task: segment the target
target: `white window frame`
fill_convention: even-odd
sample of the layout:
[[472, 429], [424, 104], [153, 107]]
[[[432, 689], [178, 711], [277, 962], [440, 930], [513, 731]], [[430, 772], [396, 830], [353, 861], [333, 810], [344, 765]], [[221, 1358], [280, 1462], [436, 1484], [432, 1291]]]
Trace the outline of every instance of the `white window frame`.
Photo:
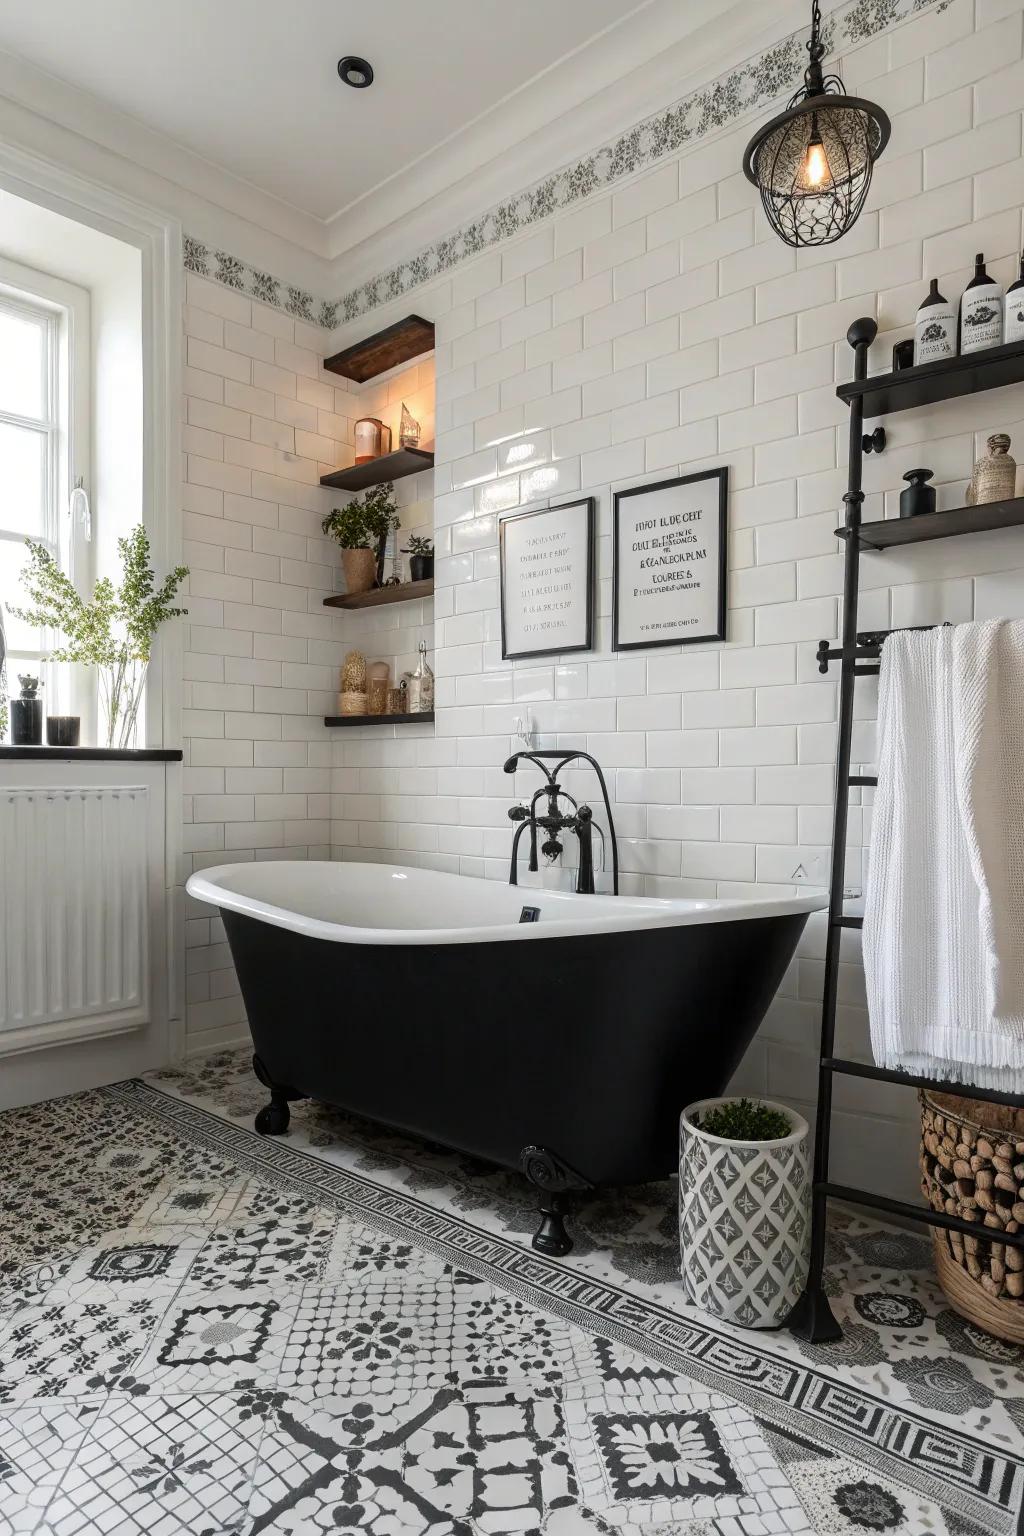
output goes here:
[[[91, 457], [90, 382], [91, 376], [90, 296], [84, 288], [0, 257], [0, 310], [43, 322], [46, 351], [46, 384], [43, 417], [31, 419], [0, 409], [0, 421], [39, 431], [46, 436], [44, 509], [42, 539], [84, 597], [91, 592], [93, 574], [92, 549], [87, 520], [70, 516], [70, 494], [80, 482], [89, 497]], [[83, 716], [84, 740], [91, 740], [95, 728], [96, 700], [82, 669], [45, 662], [46, 655], [60, 639], [47, 631], [40, 650], [8, 650], [8, 681], [10, 687], [20, 663], [26, 670], [34, 663], [43, 674], [47, 707], [52, 712], [74, 712]], [[24, 537], [20, 532], [0, 527], [0, 537], [11, 542]]]
[[[143, 521], [150, 536], [157, 568], [167, 570], [182, 562], [181, 482], [183, 239], [180, 219], [144, 201], [135, 180], [123, 191], [0, 138], [0, 188], [135, 246], [142, 256], [144, 447]], [[168, 1044], [172, 1060], [185, 1055], [184, 891], [180, 888], [184, 797], [180, 762], [165, 765], [165, 878], [168, 889], [165, 945], [155, 941], [152, 957], [157, 1017], [169, 1021]], [[146, 746], [179, 747], [182, 727], [184, 625], [174, 624], [160, 637], [147, 676]], [[118, 1044], [119, 1060], [123, 1063], [123, 1045]]]

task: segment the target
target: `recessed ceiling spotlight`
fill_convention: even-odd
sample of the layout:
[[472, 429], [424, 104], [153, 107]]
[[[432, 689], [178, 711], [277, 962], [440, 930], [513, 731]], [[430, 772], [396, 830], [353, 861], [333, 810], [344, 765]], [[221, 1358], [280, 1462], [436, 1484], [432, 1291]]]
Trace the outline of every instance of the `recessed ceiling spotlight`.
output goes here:
[[349, 55], [341, 58], [338, 62], [337, 68], [339, 76], [343, 82], [356, 89], [363, 89], [369, 87], [374, 79], [374, 70], [368, 61], [358, 56]]

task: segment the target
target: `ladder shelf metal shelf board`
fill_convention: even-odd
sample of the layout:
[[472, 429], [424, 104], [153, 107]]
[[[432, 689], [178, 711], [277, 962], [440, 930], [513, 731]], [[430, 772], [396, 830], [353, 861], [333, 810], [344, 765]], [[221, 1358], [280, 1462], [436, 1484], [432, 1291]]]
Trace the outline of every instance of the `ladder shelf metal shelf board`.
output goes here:
[[[876, 321], [865, 317], [852, 324], [846, 337], [854, 352], [854, 379], [836, 390], [849, 407], [849, 474], [844, 523], [837, 533], [844, 542], [843, 627], [838, 646], [822, 639], [817, 650], [818, 670], [826, 674], [832, 661], [840, 664], [839, 724], [814, 1155], [810, 1268], [806, 1288], [786, 1323], [791, 1331], [816, 1343], [838, 1339], [843, 1335], [822, 1286], [828, 1200], [838, 1199], [929, 1226], [979, 1236], [979, 1226], [948, 1214], [831, 1181], [829, 1174], [833, 1078], [847, 1076], [965, 1096], [1024, 1109], [1024, 1097], [879, 1067], [838, 1057], [834, 1053], [840, 950], [843, 931], [863, 928], [863, 917], [844, 913], [844, 873], [851, 788], [876, 786], [876, 775], [851, 773], [855, 683], [859, 677], [877, 675], [882, 648], [890, 631], [857, 632], [860, 556], [897, 545], [1024, 524], [1024, 498], [926, 515], [912, 519], [862, 523], [863, 422], [865, 417], [925, 405], [1024, 380], [1024, 342], [868, 379], [866, 355], [877, 333]], [[1014, 1233], [999, 1231], [999, 1242], [1024, 1248], [1024, 1230]]]

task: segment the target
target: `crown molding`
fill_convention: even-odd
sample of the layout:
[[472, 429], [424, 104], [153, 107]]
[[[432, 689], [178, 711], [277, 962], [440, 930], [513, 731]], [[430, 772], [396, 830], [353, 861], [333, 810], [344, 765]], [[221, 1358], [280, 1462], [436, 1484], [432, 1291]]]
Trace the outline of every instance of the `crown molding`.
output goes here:
[[[560, 156], [572, 157], [657, 107], [662, 87], [677, 96], [684, 75], [710, 61], [704, 56], [714, 52], [716, 69], [722, 65], [734, 23], [727, 20], [731, 12], [743, 10], [740, 34], [750, 46], [749, 0], [692, 0], [684, 7], [675, 0], [645, 0], [620, 21], [547, 68], [474, 121], [326, 220], [331, 258], [342, 257], [429, 204], [436, 228], [422, 238], [441, 232], [470, 211], [468, 202], [459, 208], [449, 194], [468, 183], [475, 190], [463, 192], [479, 208], [482, 187], [477, 184], [491, 166], [529, 181], [551, 167], [550, 133], [557, 122]], [[754, 29], [771, 35], [795, 0], [764, 0]], [[535, 141], [545, 163], [525, 165], [524, 145]], [[690, 51], [682, 71], [684, 49]]]
[[[468, 152], [460, 134], [451, 140], [446, 154], [405, 170], [347, 214], [340, 252], [326, 256], [327, 223], [301, 214], [104, 105], [0, 51], [0, 140], [20, 145], [178, 216], [186, 230], [183, 247], [185, 268], [330, 331], [437, 279], [466, 260], [706, 139], [733, 130], [790, 94], [803, 75], [808, 27], [807, 0], [762, 0], [751, 26], [749, 0], [693, 0], [684, 29], [677, 0], [651, 0], [631, 13], [636, 23], [626, 42], [612, 28], [509, 98], [476, 125], [478, 163], [481, 143], [491, 159], [458, 175]], [[826, 13], [824, 36], [833, 58], [928, 13], [940, 14], [953, 0], [841, 0]], [[559, 90], [558, 103], [541, 125], [509, 145], [509, 138], [538, 108], [537, 94]], [[303, 244], [312, 226], [318, 233], [315, 251]], [[131, 142], [132, 160], [118, 146]], [[551, 142], [559, 144], [553, 172]], [[411, 253], [395, 264], [395, 251]], [[32, 96], [31, 109], [17, 98]]]
[[12, 53], [0, 49], [0, 129], [6, 137], [21, 133], [28, 149], [40, 149], [48, 139], [79, 163], [89, 159], [84, 145], [92, 146], [97, 165], [105, 167], [107, 180], [113, 184], [138, 183], [140, 170], [148, 175], [161, 200], [189, 227], [198, 228], [211, 240], [225, 240], [225, 228], [231, 226], [235, 242], [246, 227], [249, 251], [255, 260], [287, 266], [301, 252], [301, 270], [292, 274], [296, 280], [332, 286], [326, 223], [291, 206], [221, 168], [96, 97], [45, 72]]

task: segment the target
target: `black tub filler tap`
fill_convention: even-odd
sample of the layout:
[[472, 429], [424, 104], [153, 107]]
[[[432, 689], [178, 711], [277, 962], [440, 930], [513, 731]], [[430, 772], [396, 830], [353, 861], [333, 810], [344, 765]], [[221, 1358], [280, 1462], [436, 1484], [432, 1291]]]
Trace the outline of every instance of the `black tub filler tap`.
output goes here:
[[[568, 763], [581, 760], [590, 763], [598, 779], [602, 794], [612, 855], [613, 893], [618, 895], [618, 862], [616, 834], [605, 778], [596, 760], [586, 752], [550, 750], [516, 752], [504, 763], [504, 772], [513, 774], [523, 759], [534, 762], [545, 776], [545, 782], [534, 793], [529, 806], [517, 805], [509, 809], [509, 818], [517, 824], [513, 840], [509, 884], [518, 885], [518, 848], [524, 832], [529, 831], [529, 870], [535, 873], [539, 869], [538, 852], [552, 862], [564, 851], [558, 835], [566, 832], [577, 837], [579, 850], [576, 893], [595, 894], [593, 839], [595, 830], [601, 839], [603, 860], [605, 836], [588, 805], [579, 803], [557, 782], [557, 775]], [[547, 808], [538, 813], [538, 805], [546, 796]], [[560, 808], [560, 800], [573, 808], [568, 813]], [[553, 768], [548, 768], [541, 759], [556, 760]]]

